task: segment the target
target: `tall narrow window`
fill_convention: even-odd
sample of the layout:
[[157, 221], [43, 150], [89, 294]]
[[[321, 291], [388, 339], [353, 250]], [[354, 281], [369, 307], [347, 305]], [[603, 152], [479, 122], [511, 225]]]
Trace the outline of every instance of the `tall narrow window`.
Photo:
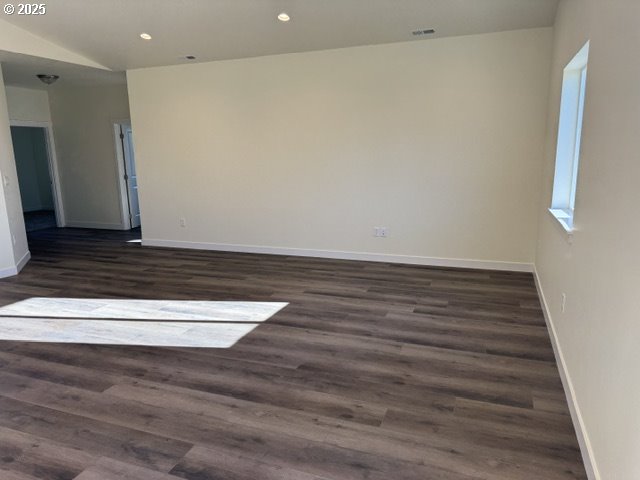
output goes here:
[[573, 230], [573, 224], [582, 132], [587, 76], [589, 48], [588, 42], [569, 63], [564, 70], [560, 114], [552, 204], [550, 210], [567, 231]]

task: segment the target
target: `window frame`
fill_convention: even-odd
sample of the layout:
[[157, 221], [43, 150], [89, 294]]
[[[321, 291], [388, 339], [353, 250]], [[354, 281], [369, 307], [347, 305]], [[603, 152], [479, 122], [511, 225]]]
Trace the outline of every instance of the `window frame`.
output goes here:
[[574, 218], [582, 138], [582, 132], [585, 106], [588, 70], [589, 41], [585, 45], [564, 69], [556, 154], [556, 162], [554, 178], [552, 202], [549, 211], [557, 219], [567, 232], [572, 232], [574, 228]]

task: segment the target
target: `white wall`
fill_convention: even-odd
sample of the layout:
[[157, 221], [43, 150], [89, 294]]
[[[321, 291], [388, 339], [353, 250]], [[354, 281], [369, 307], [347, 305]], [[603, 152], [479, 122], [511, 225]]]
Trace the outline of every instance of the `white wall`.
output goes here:
[[56, 86], [49, 91], [49, 95], [59, 169], [61, 180], [65, 213], [67, 226], [115, 229], [121, 228], [121, 216], [113, 121], [130, 118], [126, 85], [115, 86], [75, 87]]
[[[139, 180], [144, 243], [182, 242], [182, 246], [246, 249], [246, 245], [411, 256], [430, 264], [434, 257], [494, 262], [533, 263], [539, 195], [540, 159], [543, 152], [552, 32], [550, 28], [387, 45], [128, 71], [128, 80]], [[389, 238], [373, 238], [373, 226], [388, 227]], [[181, 217], [187, 220], [187, 228], [178, 226]]]
[[49, 122], [53, 124], [63, 203], [67, 226], [75, 226], [116, 229], [121, 227], [121, 214], [113, 126], [114, 121], [130, 118], [126, 86], [66, 87], [62, 85], [55, 85], [46, 91], [10, 86], [6, 87], [9, 115], [11, 121]]
[[0, 277], [16, 274], [28, 259], [29, 255], [20, 197], [17, 173], [14, 160], [7, 104], [2, 70], [0, 66]]
[[51, 117], [49, 105], [49, 99], [47, 91], [11, 86], [6, 86], [6, 93], [8, 106], [9, 120], [16, 121], [43, 122], [51, 122]]
[[[600, 478], [607, 480], [630, 480], [640, 478], [640, 417], [637, 412], [640, 401], [640, 225], [638, 213], [640, 202], [640, 63], [636, 60], [640, 47], [640, 3], [634, 0], [562, 0], [556, 26], [542, 202], [540, 213], [540, 230], [536, 264], [544, 294], [580, 416]], [[575, 214], [576, 231], [571, 244], [563, 230], [546, 210], [551, 200], [562, 76], [562, 69], [589, 38], [591, 42], [582, 145]], [[561, 293], [567, 294], [565, 314], [561, 312]]]

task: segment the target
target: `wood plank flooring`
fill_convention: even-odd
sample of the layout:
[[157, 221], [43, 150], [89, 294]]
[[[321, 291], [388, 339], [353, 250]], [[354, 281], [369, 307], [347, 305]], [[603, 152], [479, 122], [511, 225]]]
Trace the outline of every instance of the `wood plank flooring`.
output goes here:
[[290, 304], [230, 348], [204, 349], [14, 342], [0, 341], [0, 478], [7, 480], [207, 480], [467, 480], [582, 479], [586, 477], [533, 281], [530, 274], [448, 269], [333, 260], [147, 248], [128, 242], [134, 234], [70, 229], [38, 231], [29, 237], [33, 258], [21, 275], [0, 281], [0, 306], [35, 297], [71, 298], [283, 302]]
[[35, 297], [0, 307], [1, 320], [0, 340], [64, 343], [181, 347], [229, 348], [260, 324], [288, 305], [286, 302], [231, 302], [182, 300], [178, 301], [125, 299], [99, 299]]

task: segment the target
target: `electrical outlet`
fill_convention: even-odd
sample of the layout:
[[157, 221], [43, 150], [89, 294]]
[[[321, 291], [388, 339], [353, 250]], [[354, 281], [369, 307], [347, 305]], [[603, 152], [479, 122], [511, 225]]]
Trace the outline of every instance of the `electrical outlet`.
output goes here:
[[566, 303], [566, 294], [564, 293], [562, 293], [561, 311], [563, 313], [565, 313]]
[[186, 228], [187, 224], [186, 225], [186, 220], [185, 218], [181, 218], [180, 217], [179, 222], [180, 227], [185, 228]]
[[386, 227], [374, 227], [374, 237], [381, 238], [386, 238], [388, 235], [388, 231]]
[[388, 236], [388, 232], [386, 227], [381, 227], [380, 230], [380, 237], [385, 238]]

